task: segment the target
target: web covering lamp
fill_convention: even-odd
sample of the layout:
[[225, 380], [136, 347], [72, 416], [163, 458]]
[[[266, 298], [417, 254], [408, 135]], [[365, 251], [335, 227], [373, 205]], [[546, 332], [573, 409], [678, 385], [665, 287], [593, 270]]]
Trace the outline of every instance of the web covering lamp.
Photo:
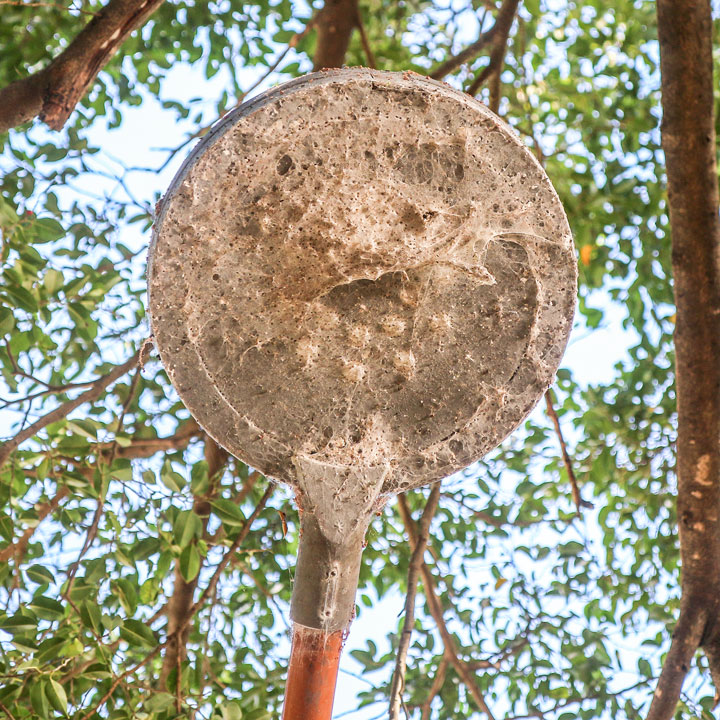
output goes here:
[[522, 422], [552, 382], [570, 333], [576, 293], [576, 267], [572, 239], [562, 206], [545, 173], [514, 133], [482, 104], [444, 84], [410, 73], [389, 73], [355, 68], [314, 73], [277, 87], [230, 112], [200, 142], [180, 170], [160, 206], [151, 247], [148, 277], [152, 329], [163, 363], [182, 400], [208, 434], [244, 462], [293, 488], [301, 513], [301, 537], [291, 609], [294, 630], [284, 720], [327, 720], [330, 716], [342, 642], [352, 620], [364, 536], [372, 516], [394, 494], [436, 481], [484, 456]]

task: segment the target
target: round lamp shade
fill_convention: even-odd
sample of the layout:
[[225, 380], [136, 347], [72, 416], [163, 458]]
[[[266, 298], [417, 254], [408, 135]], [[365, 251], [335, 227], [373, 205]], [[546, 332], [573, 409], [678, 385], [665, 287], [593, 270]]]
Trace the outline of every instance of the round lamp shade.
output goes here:
[[202, 140], [180, 170], [162, 202], [152, 241], [149, 286], [152, 328], [163, 363], [182, 400], [203, 427], [221, 446], [268, 476], [296, 485], [299, 469], [309, 463], [341, 472], [344, 467], [371, 474], [382, 467], [382, 495], [434, 481], [470, 464], [500, 443], [530, 412], [553, 379], [569, 335], [576, 293], [576, 263], [565, 213], [544, 171], [514, 133], [481, 103], [441, 83], [412, 74], [346, 69], [312, 74], [273, 89], [229, 113]]

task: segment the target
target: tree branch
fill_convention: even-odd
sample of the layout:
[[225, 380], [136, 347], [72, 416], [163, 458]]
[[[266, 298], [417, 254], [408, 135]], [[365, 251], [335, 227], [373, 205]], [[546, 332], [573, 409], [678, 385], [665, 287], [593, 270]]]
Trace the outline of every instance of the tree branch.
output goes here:
[[363, 49], [368, 67], [375, 69], [377, 66], [376, 60], [369, 41], [359, 8], [356, 9], [357, 15], [357, 26], [360, 36]]
[[404, 687], [408, 653], [414, 622], [417, 585], [425, 551], [428, 543], [430, 524], [438, 506], [441, 483], [437, 482], [433, 485], [419, 523], [417, 535], [409, 565], [408, 573], [404, 621], [397, 652], [396, 663], [390, 692], [389, 715], [390, 720], [399, 720], [401, 708], [402, 692]]
[[[476, 41], [457, 54], [449, 58], [431, 73], [430, 77], [434, 79], [442, 79], [468, 61], [475, 59], [482, 49], [491, 42], [495, 42], [495, 37], [507, 37], [520, 0], [504, 0], [496, 18], [494, 25], [488, 30], [481, 34]], [[504, 47], [504, 40], [502, 46]]]
[[430, 715], [432, 703], [435, 698], [441, 691], [444, 685], [447, 668], [449, 662], [447, 653], [445, 653], [442, 658], [439, 664], [432, 684], [427, 697], [421, 707], [421, 720], [430, 720]]
[[[175, 451], [184, 449], [193, 438], [203, 435], [203, 431], [193, 418], [184, 422], [181, 427], [175, 434], [166, 437], [148, 438], [139, 437], [130, 439], [130, 445], [117, 447], [115, 457], [119, 458], [134, 459], [148, 458], [159, 452]], [[111, 450], [113, 442], [101, 442], [90, 446], [87, 455], [94, 454], [100, 460], [105, 461]], [[78, 458], [67, 455], [54, 455], [55, 459], [74, 463], [78, 463]]]
[[[196, 421], [192, 419], [186, 422], [173, 436], [153, 438], [133, 438], [130, 445], [117, 448], [115, 457], [132, 459], [147, 458], [158, 452], [183, 449], [194, 438], [204, 434]], [[109, 444], [105, 444], [100, 451], [103, 456], [109, 451]]]
[[[476, 682], [471, 670], [465, 662], [459, 657], [453, 636], [450, 633], [445, 623], [442, 606], [436, 590], [434, 580], [425, 562], [421, 566], [421, 572], [429, 611], [435, 622], [444, 644], [445, 651], [450, 662], [467, 688], [480, 710], [486, 714], [489, 720], [495, 720]], [[398, 495], [398, 502], [399, 511], [409, 537], [411, 548], [415, 547], [418, 540], [418, 532], [412, 517], [405, 495]]]
[[705, 614], [698, 614], [684, 604], [679, 620], [674, 632], [670, 648], [664, 662], [653, 697], [647, 720], [669, 720], [673, 718], [684, 680], [690, 668], [691, 661], [701, 642], [706, 620]]
[[41, 521], [57, 509], [64, 498], [70, 495], [70, 489], [66, 486], [61, 486], [54, 497], [37, 508], [38, 520], [36, 524], [27, 528], [17, 540], [1, 550], [0, 551], [0, 563], [6, 562], [14, 556], [18, 557], [23, 555], [31, 538]]
[[[14, 437], [0, 445], [0, 467], [5, 464], [11, 454], [24, 441], [31, 438], [49, 424], [62, 419], [74, 410], [84, 404], [98, 399], [109, 386], [138, 364], [145, 356], [145, 352], [148, 347], [147, 341], [130, 359], [121, 365], [117, 366], [108, 374], [94, 381], [91, 388], [77, 397], [64, 403], [20, 432]], [[2, 101], [0, 97], [0, 108]]]
[[[493, 28], [494, 34], [492, 39], [493, 47], [488, 65], [483, 69], [473, 82], [467, 92], [474, 96], [487, 79], [492, 76], [498, 79], [504, 62], [509, 34], [520, 0], [505, 0]], [[491, 109], [496, 113], [499, 108], [499, 87], [491, 101]]]
[[706, 651], [717, 692], [720, 675], [720, 442], [720, 230], [713, 99], [712, 22], [710, 0], [657, 0], [663, 114], [661, 139], [666, 161], [674, 288], [677, 316], [675, 334], [678, 434], [677, 443], [678, 515], [682, 574], [682, 601], [679, 621], [648, 715], [648, 720], [671, 720], [691, 658], [699, 644]]
[[325, 4], [318, 14], [316, 22], [317, 32], [317, 44], [314, 56], [314, 70], [320, 70], [326, 68], [341, 67], [344, 63], [352, 32], [358, 25], [358, 15], [357, 0], [326, 0]]
[[563, 461], [570, 484], [573, 501], [576, 507], [576, 511], [579, 516], [582, 508], [592, 508], [593, 504], [582, 499], [577, 479], [562, 431], [557, 413], [554, 406], [552, 391], [548, 388], [545, 397], [548, 415], [552, 422], [560, 445]]
[[163, 0], [111, 0], [92, 19], [63, 52], [50, 62], [48, 66], [34, 74], [14, 82], [0, 90], [0, 133], [39, 116], [51, 129], [60, 130], [81, 98], [85, 95], [97, 75], [117, 51], [132, 31], [141, 26], [161, 4]]

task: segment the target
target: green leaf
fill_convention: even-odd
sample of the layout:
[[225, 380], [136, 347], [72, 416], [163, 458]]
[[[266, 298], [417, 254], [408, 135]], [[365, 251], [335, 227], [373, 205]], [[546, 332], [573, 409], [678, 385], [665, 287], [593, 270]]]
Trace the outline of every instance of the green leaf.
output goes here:
[[185, 479], [177, 472], [173, 471], [169, 461], [167, 459], [163, 465], [161, 471], [161, 481], [167, 488], [174, 492], [181, 492], [186, 484]]
[[38, 306], [37, 301], [31, 292], [21, 286], [16, 284], [14, 285], [6, 284], [3, 289], [15, 306], [16, 306], [30, 313], [36, 313], [38, 310]]
[[43, 286], [50, 295], [54, 295], [65, 283], [64, 277], [61, 271], [53, 269], [49, 269], [45, 274], [43, 281]]
[[21, 636], [14, 636], [11, 642], [14, 647], [21, 652], [27, 654], [33, 654], [38, 650], [38, 646], [35, 642], [35, 638], [19, 635]]
[[177, 512], [173, 526], [173, 531], [176, 543], [182, 548], [186, 546], [195, 538], [201, 535], [203, 527], [200, 517], [191, 510]]
[[0, 701], [7, 705], [8, 705], [19, 696], [22, 690], [22, 685], [11, 682], [7, 682], [3, 685], [0, 685]]
[[222, 715], [222, 720], [243, 720], [243, 712], [239, 703], [235, 701], [222, 703], [220, 706], [220, 710]]
[[51, 620], [56, 620], [64, 617], [64, 607], [60, 602], [52, 598], [41, 596], [34, 596], [27, 607], [30, 609], [40, 618]]
[[14, 525], [12, 520], [13, 519], [6, 515], [4, 517], [0, 517], [0, 535], [8, 542], [12, 540], [13, 536]]
[[133, 557], [136, 562], [148, 559], [158, 551], [160, 547], [160, 543], [157, 537], [145, 537], [138, 541], [134, 548]]
[[50, 714], [50, 707], [48, 698], [46, 692], [46, 683], [42, 680], [38, 680], [30, 686], [30, 699], [33, 710], [42, 718], [48, 718]]
[[68, 303], [67, 309], [69, 316], [73, 321], [76, 330], [79, 336], [86, 340], [92, 340], [96, 337], [98, 328], [97, 324], [91, 316], [90, 312], [79, 302]]
[[100, 609], [96, 602], [85, 602], [80, 605], [80, 616], [83, 623], [87, 628], [91, 629], [94, 633], [99, 635], [103, 633], [104, 629], [102, 621], [102, 614]]
[[35, 633], [37, 629], [37, 619], [33, 616], [29, 614], [24, 614], [18, 613], [14, 615], [0, 620], [0, 629], [14, 635], [24, 633]]
[[34, 658], [40, 663], [44, 663], [57, 660], [63, 656], [62, 650], [67, 642], [67, 637], [63, 635], [58, 635], [46, 639], [41, 642], [34, 654]]
[[93, 679], [105, 679], [109, 678], [113, 675], [105, 664], [101, 663], [93, 663], [84, 670], [83, 676]]
[[123, 639], [127, 641], [130, 646], [138, 647], [153, 648], [158, 643], [151, 629], [141, 622], [134, 619], [129, 619], [124, 621], [119, 633]]
[[11, 332], [15, 326], [14, 316], [10, 308], [2, 306], [0, 306], [0, 335], [4, 335]]
[[116, 580], [113, 585], [113, 591], [128, 615], [133, 615], [137, 606], [137, 592], [135, 583], [124, 577]]
[[47, 568], [41, 565], [35, 564], [26, 569], [25, 573], [29, 579], [33, 582], [41, 585], [53, 583], [55, 580], [54, 574]]
[[179, 564], [181, 573], [186, 582], [191, 582], [198, 574], [200, 567], [200, 556], [196, 545], [192, 544], [186, 547], [182, 552], [179, 559]]
[[236, 503], [226, 499], [218, 499], [211, 502], [211, 506], [215, 513], [223, 523], [229, 527], [242, 527], [245, 523], [245, 519], [242, 512]]
[[96, 440], [97, 438], [98, 423], [96, 421], [85, 419], [66, 420], [67, 427], [75, 433], [92, 440]]
[[65, 235], [65, 231], [62, 225], [56, 220], [52, 218], [38, 218], [33, 225], [33, 229], [36, 235], [36, 242], [41, 243], [46, 243], [61, 239]]
[[143, 705], [148, 712], [155, 713], [159, 713], [171, 708], [175, 700], [174, 696], [165, 692], [156, 692], [144, 701]]
[[46, 686], [46, 692], [50, 705], [57, 711], [64, 715], [67, 713], [67, 709], [68, 703], [66, 693], [62, 685], [55, 680], [50, 678]]
[[271, 716], [270, 712], [263, 708], [257, 708], [243, 715], [243, 720], [270, 720]]
[[113, 463], [111, 473], [111, 477], [122, 482], [128, 482], [132, 481], [133, 473], [132, 465], [130, 460], [126, 458], [118, 458]]
[[194, 464], [191, 473], [191, 490], [194, 495], [203, 495], [209, 490], [208, 462], [204, 461], [199, 462]]

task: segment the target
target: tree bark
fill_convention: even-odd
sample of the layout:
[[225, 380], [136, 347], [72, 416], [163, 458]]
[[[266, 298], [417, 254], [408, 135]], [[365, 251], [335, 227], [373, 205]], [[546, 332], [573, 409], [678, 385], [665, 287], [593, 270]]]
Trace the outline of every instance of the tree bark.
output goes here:
[[163, 0], [111, 0], [93, 18], [63, 52], [50, 62], [48, 66], [34, 74], [12, 83], [0, 91], [0, 133], [39, 116], [53, 131], [61, 129], [80, 100], [86, 93], [97, 75], [116, 52], [133, 30], [142, 25], [161, 4]]
[[319, 13], [316, 21], [317, 31], [317, 44], [314, 56], [314, 70], [339, 67], [343, 65], [353, 30], [358, 26], [358, 15], [357, 0], [327, 0], [323, 8]]
[[713, 99], [712, 25], [710, 0], [657, 0], [662, 84], [662, 143], [666, 159], [675, 300], [678, 315], [675, 334], [678, 425], [677, 458], [678, 498], [677, 503], [682, 570], [682, 599], [680, 616], [648, 716], [649, 720], [671, 719], [692, 657], [699, 646], [706, 650], [716, 688], [720, 677], [720, 457], [720, 229]]

